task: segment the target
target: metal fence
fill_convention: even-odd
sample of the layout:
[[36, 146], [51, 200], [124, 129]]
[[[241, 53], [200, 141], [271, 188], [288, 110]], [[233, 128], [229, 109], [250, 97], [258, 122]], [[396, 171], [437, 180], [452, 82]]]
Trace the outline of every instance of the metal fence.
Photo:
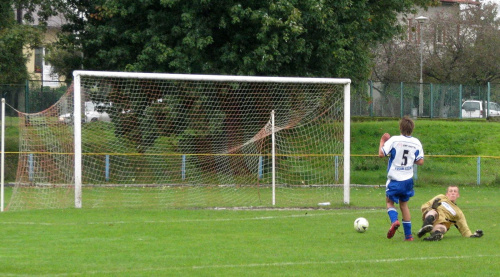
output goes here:
[[[480, 100], [486, 103], [489, 102], [500, 103], [500, 83], [490, 83], [484, 86], [478, 86], [446, 84], [429, 84], [409, 83], [389, 83], [373, 82], [369, 81], [365, 87], [359, 88], [352, 93], [351, 104], [351, 112], [353, 116], [388, 117], [401, 117], [408, 115], [415, 117], [438, 118], [462, 118], [462, 103], [466, 100]], [[486, 109], [490, 105], [485, 105]]]
[[[28, 80], [23, 84], [0, 84], [0, 94], [2, 98], [5, 98], [7, 103], [18, 110], [24, 112], [35, 113], [46, 109], [56, 103], [59, 99], [67, 90], [67, 83], [56, 81], [47, 81], [33, 80]], [[9, 116], [13, 116], [13, 114], [6, 114]], [[9, 110], [5, 111], [9, 113]]]
[[[481, 100], [485, 102], [500, 103], [500, 83], [493, 83], [483, 86], [474, 86], [455, 84], [444, 84], [394, 83], [369, 82], [361, 86], [353, 86], [351, 94], [351, 116], [392, 117], [398, 118], [407, 115], [415, 117], [436, 118], [462, 118], [462, 103], [466, 100]], [[63, 82], [54, 82], [48, 86], [46, 81], [42, 82], [38, 80], [30, 80], [23, 84], [0, 84], [0, 93], [7, 103], [20, 111], [33, 113], [41, 111], [53, 105], [67, 91], [67, 84]], [[484, 106], [488, 108], [489, 104]]]

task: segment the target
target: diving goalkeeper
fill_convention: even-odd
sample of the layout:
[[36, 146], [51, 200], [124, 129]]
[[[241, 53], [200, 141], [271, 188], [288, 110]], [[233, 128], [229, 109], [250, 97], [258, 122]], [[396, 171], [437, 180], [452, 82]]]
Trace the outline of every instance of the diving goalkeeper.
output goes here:
[[423, 225], [417, 234], [420, 239], [423, 236], [427, 233], [431, 232], [429, 237], [423, 239], [427, 241], [437, 241], [441, 240], [446, 232], [450, 229], [451, 225], [455, 225], [463, 237], [479, 238], [483, 236], [482, 230], [477, 230], [473, 235], [468, 226], [466, 219], [462, 211], [456, 204], [456, 199], [459, 198], [459, 188], [456, 186], [449, 186], [446, 195], [441, 194], [436, 196], [421, 206], [421, 208], [423, 219]]

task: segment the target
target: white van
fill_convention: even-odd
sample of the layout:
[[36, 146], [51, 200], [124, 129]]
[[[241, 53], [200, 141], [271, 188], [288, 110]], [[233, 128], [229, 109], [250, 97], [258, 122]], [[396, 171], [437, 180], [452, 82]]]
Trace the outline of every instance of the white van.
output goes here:
[[476, 100], [467, 100], [463, 102], [462, 107], [462, 118], [483, 118], [484, 116], [484, 106], [482, 101]]
[[[462, 118], [484, 118], [486, 113], [486, 101], [474, 100], [465, 100], [462, 105]], [[500, 105], [494, 102], [489, 102], [488, 116], [491, 117], [500, 116]]]

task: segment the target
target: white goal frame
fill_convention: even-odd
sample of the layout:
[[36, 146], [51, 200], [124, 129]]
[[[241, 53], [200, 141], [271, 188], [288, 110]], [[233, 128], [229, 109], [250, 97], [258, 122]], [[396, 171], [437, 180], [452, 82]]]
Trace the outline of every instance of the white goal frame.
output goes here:
[[213, 75], [170, 74], [164, 73], [143, 73], [123, 72], [89, 71], [78, 70], [73, 72], [74, 80], [74, 152], [74, 171], [75, 193], [75, 208], [82, 208], [82, 158], [81, 93], [81, 76], [124, 78], [159, 79], [168, 80], [213, 81], [246, 82], [260, 82], [289, 83], [324, 83], [343, 85], [344, 101], [343, 112], [344, 110], [344, 138], [343, 136], [344, 150], [343, 156], [344, 162], [344, 178], [343, 182], [344, 194], [344, 204], [350, 204], [350, 88], [351, 80], [346, 78], [311, 78], [289, 77], [267, 77], [245, 76]]

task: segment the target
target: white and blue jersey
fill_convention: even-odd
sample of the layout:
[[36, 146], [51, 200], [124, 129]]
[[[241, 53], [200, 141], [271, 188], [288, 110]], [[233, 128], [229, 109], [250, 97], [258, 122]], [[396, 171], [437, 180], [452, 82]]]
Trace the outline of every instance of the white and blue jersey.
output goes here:
[[382, 149], [385, 155], [386, 156], [390, 156], [388, 164], [387, 174], [388, 180], [403, 181], [413, 178], [413, 167], [415, 162], [424, 158], [423, 148], [420, 141], [416, 138], [409, 136], [398, 135], [392, 137], [384, 143]]

